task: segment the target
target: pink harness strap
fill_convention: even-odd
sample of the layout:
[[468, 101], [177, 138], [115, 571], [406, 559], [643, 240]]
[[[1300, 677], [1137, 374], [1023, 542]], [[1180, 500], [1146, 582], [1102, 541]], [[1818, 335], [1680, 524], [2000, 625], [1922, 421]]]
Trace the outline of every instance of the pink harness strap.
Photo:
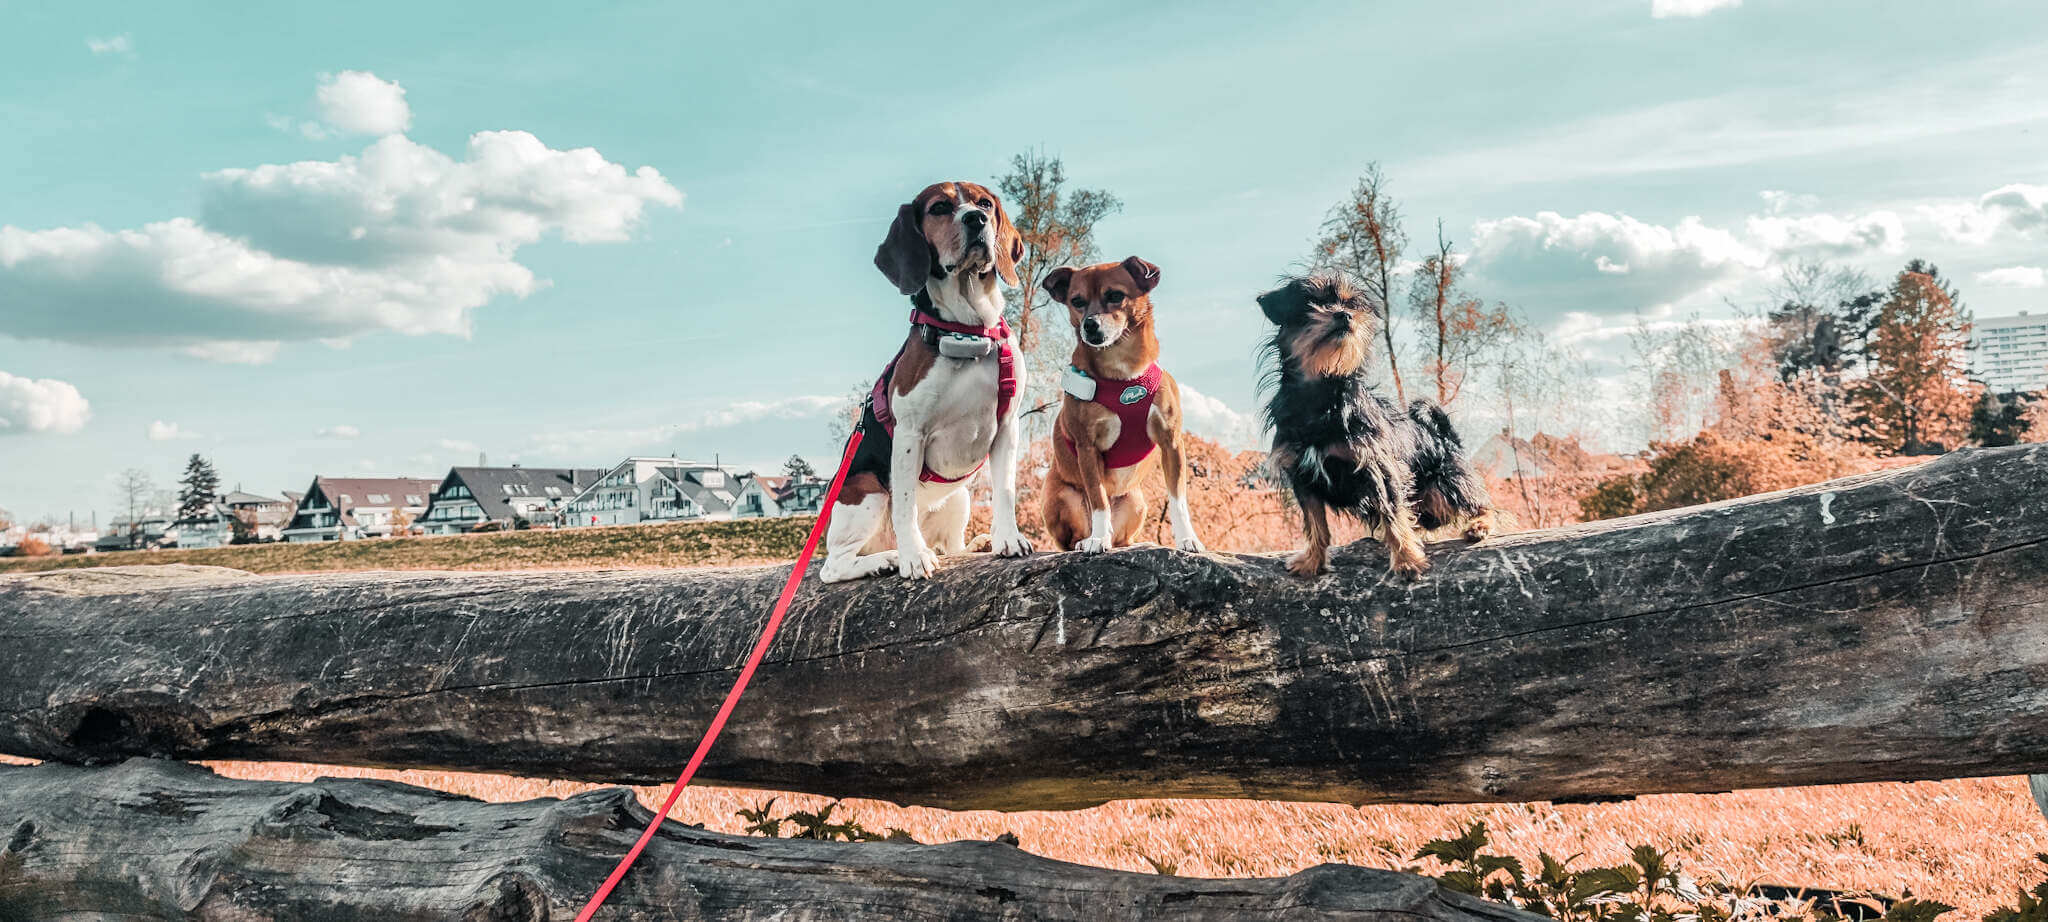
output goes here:
[[[1148, 418], [1164, 373], [1155, 362], [1135, 379], [1120, 380], [1103, 377], [1093, 378], [1097, 386], [1093, 397], [1090, 401], [1107, 409], [1118, 417], [1120, 425], [1118, 437], [1109, 447], [1101, 452], [1105, 468], [1127, 468], [1148, 459], [1156, 447], [1149, 432]], [[1072, 446], [1072, 440], [1062, 431], [1061, 440]]]
[[[1010, 344], [1010, 331], [1005, 320], [992, 327], [978, 327], [946, 321], [919, 309], [914, 309], [909, 317], [914, 329], [921, 326], [945, 332], [982, 337], [990, 340], [997, 346], [998, 380], [995, 413], [998, 424], [1006, 417], [1018, 391], [1018, 380], [1014, 354]], [[876, 419], [893, 439], [896, 420], [890, 404], [890, 385], [901, 355], [901, 351], [890, 362], [871, 388], [870, 401]], [[982, 468], [979, 463], [974, 470], [955, 478], [944, 477], [926, 468], [920, 474], [919, 481], [934, 483], [955, 483], [972, 476]]]

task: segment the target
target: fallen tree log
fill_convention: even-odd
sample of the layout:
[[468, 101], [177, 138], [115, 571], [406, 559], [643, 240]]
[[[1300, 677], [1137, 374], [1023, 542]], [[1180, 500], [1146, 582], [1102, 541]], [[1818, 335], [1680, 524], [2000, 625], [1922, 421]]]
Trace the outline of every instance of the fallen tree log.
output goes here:
[[[136, 760], [113, 768], [0, 767], [0, 919], [81, 918], [410, 922], [570, 920], [651, 816], [624, 789], [496, 805], [389, 782], [326, 779], [304, 784], [229, 780], [187, 764]], [[1539, 917], [1451, 892], [1420, 876], [1331, 864], [1276, 879], [1208, 880], [1114, 871], [1043, 859], [995, 842], [852, 843], [732, 836], [668, 822], [597, 918], [649, 920], [1076, 920], [1385, 920], [1389, 922], [1537, 922]]]
[[[761, 673], [699, 777], [708, 781], [965, 808], [1061, 808], [1140, 796], [1248, 797], [1365, 803], [1588, 799], [1648, 793], [2024, 773], [2048, 762], [2048, 445], [1956, 453], [1923, 465], [1710, 506], [1432, 549], [1436, 567], [1413, 585], [1390, 579], [1371, 545], [1340, 552], [1333, 576], [1293, 579], [1272, 556], [1199, 556], [1163, 549], [952, 561], [935, 582], [807, 583]], [[688, 752], [746, 654], [787, 569], [253, 576], [230, 570], [52, 572], [0, 580], [0, 752], [85, 763], [142, 755], [465, 769], [611, 782], [666, 782]]]

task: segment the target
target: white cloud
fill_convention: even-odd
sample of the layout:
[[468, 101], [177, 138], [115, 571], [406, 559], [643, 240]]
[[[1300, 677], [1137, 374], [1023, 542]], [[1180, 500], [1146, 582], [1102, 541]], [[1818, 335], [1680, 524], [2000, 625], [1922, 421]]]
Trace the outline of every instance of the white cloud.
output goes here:
[[145, 434], [150, 441], [165, 441], [191, 439], [199, 438], [198, 434], [184, 430], [177, 423], [160, 420], [154, 420], [146, 426]]
[[1784, 214], [1785, 210], [1810, 204], [1810, 200], [1781, 193], [1764, 193], [1769, 214], [1748, 216], [1739, 232], [1710, 225], [1695, 215], [1668, 226], [1648, 223], [1624, 214], [1589, 212], [1570, 218], [1551, 212], [1476, 222], [1469, 266], [1477, 288], [1546, 316], [1661, 315], [1682, 302], [1704, 307], [1703, 296], [1717, 292], [1724, 296], [1795, 260], [1854, 260], [1870, 256], [1896, 257], [1906, 251], [1906, 223], [1895, 210], [1875, 210], [1862, 215]]
[[2012, 266], [1977, 273], [1975, 277], [1978, 282], [1994, 287], [2037, 288], [2048, 287], [2048, 271], [2040, 267]]
[[1470, 269], [1487, 290], [1502, 290], [1510, 299], [1550, 313], [1574, 310], [1596, 313], [1620, 313], [1672, 304], [1719, 283], [1735, 280], [1768, 264], [1770, 253], [1691, 216], [1670, 227], [1650, 224], [1625, 215], [1590, 212], [1568, 218], [1555, 212], [1542, 212], [1532, 218], [1519, 216], [1476, 222]]
[[1938, 227], [1943, 237], [1951, 242], [1973, 245], [1985, 244], [2007, 227], [2024, 235], [2048, 228], [2048, 185], [2014, 183], [1989, 191], [1973, 202], [1943, 202], [1922, 206], [1920, 212]]
[[1260, 447], [1264, 424], [1254, 416], [1235, 410], [1221, 400], [1202, 393], [1184, 383], [1180, 383], [1183, 425], [1191, 433], [1220, 443], [1226, 447], [1239, 450]]
[[1692, 18], [1704, 16], [1718, 10], [1739, 7], [1743, 0], [1651, 0], [1651, 10], [1653, 18]]
[[34, 379], [16, 376], [0, 370], [0, 435], [35, 433], [69, 433], [79, 431], [90, 418], [90, 404], [72, 384], [54, 379]]
[[89, 224], [35, 231], [0, 227], [0, 334], [99, 345], [168, 347], [214, 361], [263, 362], [273, 358], [282, 342], [314, 339], [339, 345], [368, 332], [467, 335], [473, 311], [498, 295], [524, 296], [545, 283], [515, 259], [518, 249], [553, 233], [578, 244], [627, 240], [650, 206], [680, 207], [683, 194], [649, 166], [630, 171], [589, 148], [558, 151], [520, 130], [475, 133], [460, 161], [400, 135], [385, 135], [355, 156], [218, 171], [205, 175], [201, 219], [175, 218], [120, 231]]
[[91, 53], [97, 56], [113, 54], [127, 56], [132, 56], [134, 47], [132, 37], [128, 32], [104, 38], [88, 37], [85, 43]]
[[369, 72], [351, 70], [332, 75], [322, 75], [315, 95], [321, 116], [328, 124], [345, 133], [372, 135], [388, 135], [402, 133], [410, 128], [412, 116], [403, 87], [394, 81], [386, 81]]
[[342, 424], [323, 428], [316, 432], [316, 437], [326, 439], [349, 440], [360, 437], [360, 431], [356, 426]]
[[1793, 217], [1775, 214], [1747, 219], [1746, 230], [1756, 243], [1774, 254], [1824, 259], [1850, 257], [1870, 252], [1898, 255], [1904, 252], [1906, 246], [1904, 223], [1894, 211], [1881, 210], [1860, 216], [1843, 217], [1830, 214], [1816, 214]]

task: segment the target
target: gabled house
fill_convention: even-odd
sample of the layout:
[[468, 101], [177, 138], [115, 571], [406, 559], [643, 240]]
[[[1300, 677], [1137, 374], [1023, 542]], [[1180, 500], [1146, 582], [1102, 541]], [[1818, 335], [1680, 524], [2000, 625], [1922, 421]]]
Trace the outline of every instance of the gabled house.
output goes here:
[[511, 467], [453, 467], [434, 492], [428, 508], [418, 522], [427, 534], [454, 534], [494, 527], [510, 529], [517, 523], [559, 525], [563, 507], [607, 473], [601, 469], [528, 468], [515, 466]]
[[282, 540], [282, 528], [292, 517], [298, 494], [288, 494], [292, 499], [264, 496], [238, 490], [220, 495], [199, 515], [180, 519], [177, 523], [177, 543], [179, 548], [203, 548], [224, 546], [234, 542], [238, 527], [249, 531], [249, 542], [273, 542]]
[[827, 483], [814, 477], [797, 478], [751, 474], [743, 476], [741, 488], [735, 493], [734, 518], [771, 517], [818, 512]]
[[315, 477], [282, 533], [288, 542], [316, 542], [381, 537], [391, 534], [396, 518], [414, 521], [426, 510], [429, 499], [441, 482], [423, 478]]
[[787, 477], [769, 476], [751, 474], [742, 476], [739, 489], [735, 493], [734, 518], [773, 517], [785, 515], [777, 499], [788, 481]]
[[732, 519], [740, 485], [734, 475], [715, 465], [681, 461], [675, 458], [633, 457], [610, 469], [566, 504], [563, 525], [569, 527], [694, 520]]

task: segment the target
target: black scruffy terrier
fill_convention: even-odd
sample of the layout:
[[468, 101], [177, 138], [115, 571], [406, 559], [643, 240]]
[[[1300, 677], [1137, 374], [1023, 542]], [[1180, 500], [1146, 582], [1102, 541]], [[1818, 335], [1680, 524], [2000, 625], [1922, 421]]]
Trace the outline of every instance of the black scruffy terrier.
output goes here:
[[1290, 481], [1303, 514], [1307, 546], [1287, 564], [1291, 572], [1309, 577], [1327, 570], [1330, 509], [1358, 517], [1383, 540], [1394, 572], [1412, 577], [1428, 567], [1420, 533], [1459, 524], [1468, 541], [1485, 539], [1493, 525], [1484, 481], [1473, 471], [1447, 415], [1431, 401], [1415, 400], [1405, 412], [1369, 387], [1365, 367], [1381, 316], [1348, 278], [1334, 271], [1295, 278], [1256, 299], [1263, 312], [1278, 327], [1269, 346], [1267, 421], [1274, 431], [1273, 467]]

